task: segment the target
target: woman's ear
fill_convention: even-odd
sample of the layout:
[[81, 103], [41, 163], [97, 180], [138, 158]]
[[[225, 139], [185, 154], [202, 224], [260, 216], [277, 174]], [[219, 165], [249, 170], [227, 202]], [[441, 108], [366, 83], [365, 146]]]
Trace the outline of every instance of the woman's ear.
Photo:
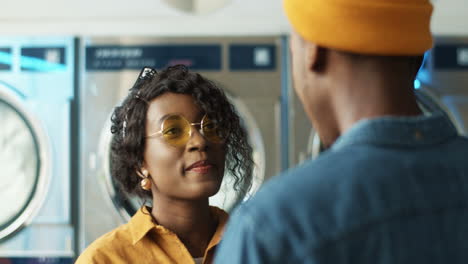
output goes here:
[[146, 165], [145, 162], [142, 162], [141, 166], [137, 167], [135, 167], [135, 171], [138, 176], [142, 178], [147, 178], [149, 176], [149, 172], [147, 168], [146, 169]]
[[143, 190], [148, 191], [152, 190], [151, 189], [152, 181], [151, 183], [151, 178], [149, 174], [149, 171], [144, 167], [140, 167], [142, 168], [137, 168], [136, 171], [137, 175], [143, 179], [140, 182], [140, 186]]
[[142, 178], [147, 178], [149, 174], [148, 170], [144, 168], [139, 168], [141, 169], [136, 169], [136, 174]]

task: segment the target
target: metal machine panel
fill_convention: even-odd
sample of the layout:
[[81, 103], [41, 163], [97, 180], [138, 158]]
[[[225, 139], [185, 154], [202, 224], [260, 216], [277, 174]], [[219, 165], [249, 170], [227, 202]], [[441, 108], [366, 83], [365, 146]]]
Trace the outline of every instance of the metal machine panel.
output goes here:
[[[85, 54], [86, 61], [81, 90], [81, 133], [82, 151], [81, 236], [81, 250], [98, 237], [125, 222], [142, 203], [132, 198], [128, 203], [116, 189], [109, 171], [110, 116], [113, 109], [126, 95], [136, 79], [140, 69], [144, 66], [161, 67], [177, 64], [184, 64], [219, 84], [226, 92], [236, 107], [249, 133], [254, 150], [254, 158], [257, 166], [255, 170], [254, 192], [265, 178], [275, 175], [281, 170], [280, 117], [281, 97], [282, 45], [281, 37], [211, 38], [133, 38], [89, 38], [84, 41], [82, 50]], [[238, 201], [245, 197], [236, 197], [228, 183], [224, 182], [220, 192], [209, 202], [228, 210]], [[241, 54], [245, 61], [237, 60]], [[237, 59], [234, 63], [232, 55]]]

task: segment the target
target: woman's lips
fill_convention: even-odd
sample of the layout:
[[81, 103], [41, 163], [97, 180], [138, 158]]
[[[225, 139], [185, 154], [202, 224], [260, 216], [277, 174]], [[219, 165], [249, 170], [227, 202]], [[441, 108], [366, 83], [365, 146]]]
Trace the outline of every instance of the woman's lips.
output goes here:
[[199, 166], [191, 168], [189, 171], [200, 173], [204, 174], [209, 172], [212, 168], [214, 166], [210, 165], [206, 165], [202, 166]]
[[186, 170], [186, 171], [190, 171], [200, 173], [207, 173], [213, 168], [213, 164], [210, 163], [206, 160], [203, 160], [196, 162], [189, 166]]

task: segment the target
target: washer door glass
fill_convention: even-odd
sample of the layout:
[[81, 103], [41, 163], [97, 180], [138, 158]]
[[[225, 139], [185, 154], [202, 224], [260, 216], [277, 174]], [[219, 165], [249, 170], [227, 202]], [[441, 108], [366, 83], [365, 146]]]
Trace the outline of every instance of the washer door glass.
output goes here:
[[[231, 96], [227, 96], [236, 108], [249, 137], [249, 141], [253, 149], [253, 159], [255, 164], [252, 181], [252, 186], [249, 192], [243, 198], [234, 190], [233, 183], [233, 178], [228, 172], [224, 176], [223, 181], [219, 191], [216, 195], [210, 198], [210, 205], [219, 207], [229, 212], [239, 203], [253, 195], [259, 187], [263, 181], [265, 166], [265, 155], [263, 142], [260, 131], [253, 116], [241, 100]], [[110, 144], [112, 137], [110, 130], [111, 123], [109, 121], [104, 128], [102, 133], [99, 157], [100, 161], [103, 165], [101, 173], [102, 177], [98, 177], [119, 213], [124, 220], [128, 220], [144, 203], [137, 197], [131, 196], [127, 196], [120, 191], [110, 172]], [[148, 204], [152, 201], [146, 201]]]
[[16, 109], [6, 101], [0, 98], [0, 115], [1, 119], [0, 140], [0, 166], [1, 170], [0, 179], [0, 230], [4, 230], [14, 222], [26, 209], [32, 200], [38, 182], [40, 169], [40, 158], [39, 150], [35, 135], [25, 117]]

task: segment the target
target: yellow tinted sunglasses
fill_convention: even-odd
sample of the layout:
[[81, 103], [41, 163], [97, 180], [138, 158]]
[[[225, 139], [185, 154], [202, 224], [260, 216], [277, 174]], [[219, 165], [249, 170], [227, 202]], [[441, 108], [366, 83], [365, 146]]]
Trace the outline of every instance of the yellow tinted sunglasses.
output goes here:
[[193, 132], [192, 126], [200, 126], [199, 132], [209, 141], [213, 143], [224, 143], [224, 137], [221, 132], [222, 132], [217, 123], [210, 119], [205, 114], [200, 123], [191, 123], [185, 118], [181, 115], [177, 114], [173, 114], [164, 118], [161, 124], [161, 129], [158, 131], [145, 137], [150, 138], [161, 134], [165, 141], [171, 145], [178, 147], [185, 146], [191, 137]]

